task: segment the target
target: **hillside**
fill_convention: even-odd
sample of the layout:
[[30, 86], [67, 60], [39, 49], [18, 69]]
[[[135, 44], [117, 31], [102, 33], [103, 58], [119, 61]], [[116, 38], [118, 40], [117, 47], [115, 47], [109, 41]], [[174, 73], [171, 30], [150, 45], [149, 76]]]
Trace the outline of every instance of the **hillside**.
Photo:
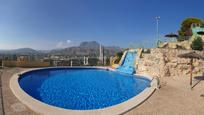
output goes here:
[[[36, 50], [29, 48], [22, 48], [10, 50], [0, 50], [0, 54], [19, 54], [23, 55], [28, 54], [43, 54], [60, 55], [77, 56], [85, 56], [83, 55], [92, 56], [98, 56], [99, 54], [99, 52], [100, 44], [95, 41], [92, 41], [88, 42], [81, 42], [79, 46], [70, 47], [62, 49], [46, 50], [47, 51], [41, 50]], [[104, 54], [107, 56], [111, 56], [118, 52], [122, 50], [122, 48], [114, 46], [104, 46]]]

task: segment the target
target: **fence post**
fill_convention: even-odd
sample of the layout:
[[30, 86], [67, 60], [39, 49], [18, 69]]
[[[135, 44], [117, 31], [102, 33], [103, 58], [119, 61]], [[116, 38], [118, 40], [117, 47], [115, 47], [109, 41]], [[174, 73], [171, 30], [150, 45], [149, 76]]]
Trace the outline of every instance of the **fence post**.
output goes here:
[[71, 61], [71, 68], [72, 66], [72, 59]]

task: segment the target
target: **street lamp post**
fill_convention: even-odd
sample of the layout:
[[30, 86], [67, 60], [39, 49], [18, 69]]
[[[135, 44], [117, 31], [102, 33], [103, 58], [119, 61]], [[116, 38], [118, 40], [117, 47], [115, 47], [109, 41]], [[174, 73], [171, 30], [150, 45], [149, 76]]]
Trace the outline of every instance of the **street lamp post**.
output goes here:
[[[156, 33], [157, 43], [159, 42], [159, 24], [160, 16], [157, 16], [155, 17], [156, 21], [156, 27], [157, 35]], [[158, 45], [159, 44], [157, 44], [157, 45]]]

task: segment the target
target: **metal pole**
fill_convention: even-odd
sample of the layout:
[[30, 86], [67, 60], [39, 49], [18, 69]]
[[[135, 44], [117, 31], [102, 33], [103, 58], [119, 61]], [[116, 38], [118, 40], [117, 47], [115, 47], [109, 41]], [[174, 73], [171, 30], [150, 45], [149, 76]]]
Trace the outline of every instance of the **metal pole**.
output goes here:
[[105, 63], [104, 62], [104, 46], [102, 47], [103, 49], [103, 67]]
[[84, 55], [84, 62], [83, 60], [85, 66], [86, 64], [86, 57]]
[[86, 62], [87, 60], [86, 65], [89, 65], [89, 57], [87, 57], [87, 58]]
[[158, 46], [159, 36], [159, 24], [160, 16], [157, 16], [156, 19], [156, 32], [157, 30], [156, 36], [157, 40], [157, 44]]
[[192, 89], [192, 78], [193, 66], [193, 59], [191, 59], [190, 62], [190, 85]]

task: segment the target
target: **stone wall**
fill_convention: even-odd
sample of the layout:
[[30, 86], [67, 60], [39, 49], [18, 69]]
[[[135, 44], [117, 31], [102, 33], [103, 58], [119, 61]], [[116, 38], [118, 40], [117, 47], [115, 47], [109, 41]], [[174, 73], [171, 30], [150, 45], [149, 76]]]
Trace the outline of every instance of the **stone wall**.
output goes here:
[[[190, 72], [190, 64], [189, 66], [190, 59], [179, 58], [178, 55], [181, 54], [190, 52], [190, 50], [186, 50], [170, 49], [164, 49], [154, 48], [156, 49], [151, 49], [151, 52], [149, 53], [142, 53], [142, 55], [140, 59], [139, 60], [137, 71], [138, 74], [148, 74], [152, 76], [167, 77], [182, 77], [189, 76]], [[202, 60], [200, 60], [194, 59], [193, 63], [194, 65], [193, 76], [197, 76], [202, 75], [202, 74], [204, 71], [204, 61]], [[200, 55], [204, 55], [204, 52], [196, 52], [199, 53]]]
[[191, 42], [186, 40], [187, 41], [177, 42], [163, 42], [158, 45], [159, 48], [163, 48], [174, 49], [182, 49], [191, 50], [192, 49], [190, 45], [191, 45]]

